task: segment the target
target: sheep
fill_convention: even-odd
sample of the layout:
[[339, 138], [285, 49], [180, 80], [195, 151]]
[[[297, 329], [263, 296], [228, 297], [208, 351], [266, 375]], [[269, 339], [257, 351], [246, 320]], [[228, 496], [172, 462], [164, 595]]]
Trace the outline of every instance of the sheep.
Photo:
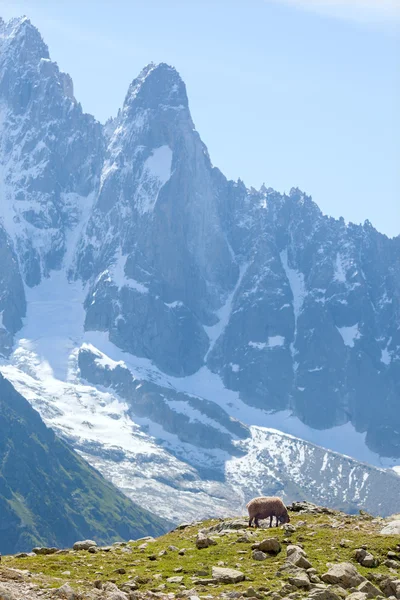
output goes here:
[[272, 522], [274, 515], [276, 518], [276, 528], [281, 523], [290, 523], [290, 518], [286, 508], [282, 501], [279, 497], [258, 497], [253, 499], [246, 505], [249, 515], [249, 527], [251, 527], [254, 518], [255, 527], [259, 527], [259, 519], [263, 519], [270, 518], [270, 527], [272, 527]]

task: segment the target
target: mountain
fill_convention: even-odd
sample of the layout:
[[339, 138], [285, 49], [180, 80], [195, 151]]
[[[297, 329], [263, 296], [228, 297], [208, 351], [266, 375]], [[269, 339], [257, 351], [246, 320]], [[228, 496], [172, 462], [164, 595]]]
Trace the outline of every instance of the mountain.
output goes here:
[[0, 187], [0, 344], [2, 372], [39, 412], [46, 423], [78, 449], [87, 460], [135, 500], [172, 519], [235, 514], [254, 493], [281, 492], [288, 501], [300, 497], [335, 506], [360, 507], [385, 514], [396, 511], [400, 477], [384, 468], [400, 464], [400, 236], [390, 240], [367, 223], [358, 226], [324, 216], [311, 198], [294, 187], [287, 196], [264, 186], [258, 191], [227, 179], [212, 163], [190, 115], [185, 85], [174, 67], [149, 64], [131, 84], [120, 112], [103, 126], [84, 113], [74, 96], [71, 78], [58, 70], [36, 28], [25, 18], [0, 23]]
[[39, 415], [4, 377], [0, 375], [0, 547], [1, 553], [12, 553], [18, 551], [29, 551], [36, 545], [70, 546], [79, 539], [91, 539], [105, 543], [151, 534], [159, 534], [166, 530], [167, 524], [135, 505], [103, 478], [50, 430], [44, 424]]

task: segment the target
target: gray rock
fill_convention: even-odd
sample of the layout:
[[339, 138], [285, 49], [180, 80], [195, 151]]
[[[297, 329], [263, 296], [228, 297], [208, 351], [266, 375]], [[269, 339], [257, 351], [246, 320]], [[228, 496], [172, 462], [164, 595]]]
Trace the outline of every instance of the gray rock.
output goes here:
[[306, 572], [302, 571], [304, 572], [299, 573], [295, 576], [289, 577], [289, 583], [299, 588], [303, 588], [307, 590], [310, 589], [310, 581], [308, 576]]
[[387, 559], [383, 561], [383, 564], [389, 568], [398, 569], [400, 568], [400, 563], [398, 560], [388, 559]]
[[356, 587], [366, 579], [357, 571], [357, 569], [350, 563], [340, 563], [330, 567], [327, 573], [323, 574], [321, 578], [323, 582], [333, 584], [337, 584], [344, 588]]
[[196, 542], [195, 540], [196, 548], [198, 549], [202, 549], [210, 547], [208, 546], [216, 545], [216, 541], [214, 540], [210, 537], [200, 532], [199, 532], [196, 537]]
[[307, 560], [305, 551], [298, 546], [292, 545], [288, 545], [287, 550], [287, 560], [292, 563], [296, 566], [303, 569], [307, 569], [312, 568], [311, 563]]
[[359, 592], [354, 592], [350, 594], [347, 596], [347, 600], [367, 600], [368, 597], [367, 594], [363, 593], [358, 591]]
[[253, 547], [264, 552], [272, 554], [278, 554], [281, 550], [281, 545], [278, 539], [276, 538], [267, 538], [254, 545]]
[[66, 583], [56, 590], [56, 593], [57, 597], [67, 600], [78, 600], [78, 595], [68, 583]]
[[267, 556], [268, 555], [260, 550], [253, 550], [252, 552], [252, 556], [253, 560], [261, 561], [266, 560]]
[[245, 579], [245, 575], [240, 571], [233, 569], [222, 567], [212, 567], [212, 577], [216, 582], [221, 583], [237, 583], [242, 581]]
[[0, 583], [0, 600], [20, 600], [20, 597], [18, 597], [12, 592], [8, 589], [6, 587], [4, 584]]
[[309, 597], [313, 600], [340, 600], [340, 596], [336, 594], [330, 589], [329, 588], [323, 589], [315, 588], [317, 589], [312, 589], [309, 593]]
[[32, 549], [32, 552], [37, 555], [47, 555], [54, 554], [58, 552], [58, 548], [51, 547], [53, 548], [45, 547], [36, 547]]
[[387, 524], [380, 532], [381, 535], [400, 535], [400, 520], [395, 520], [388, 523]]
[[183, 576], [174, 576], [167, 578], [167, 582], [169, 583], [176, 584], [182, 583], [183, 579]]
[[362, 566], [370, 568], [373, 567], [377, 567], [379, 564], [379, 560], [377, 559], [370, 553], [364, 548], [360, 548], [355, 551], [355, 557], [356, 559]]
[[375, 586], [369, 581], [364, 581], [359, 585], [357, 589], [361, 592], [367, 595], [368, 598], [376, 598], [376, 597], [381, 595], [381, 590]]
[[84, 540], [82, 541], [78, 541], [74, 543], [73, 548], [74, 551], [87, 550], [92, 547], [96, 547], [97, 543], [95, 541], [91, 540]]

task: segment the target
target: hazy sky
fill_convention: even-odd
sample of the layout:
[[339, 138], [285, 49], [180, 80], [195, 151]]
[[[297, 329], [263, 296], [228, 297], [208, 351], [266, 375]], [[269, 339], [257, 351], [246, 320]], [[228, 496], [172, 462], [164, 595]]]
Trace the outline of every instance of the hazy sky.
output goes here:
[[357, 223], [369, 219], [377, 229], [390, 235], [400, 234], [400, 43], [400, 0], [56, 0], [0, 0], [0, 15], [4, 18], [26, 14], [40, 30], [49, 47], [51, 56], [74, 80], [75, 94], [85, 110], [102, 121], [115, 114], [121, 105], [130, 82], [146, 63], [163, 61], [175, 66], [186, 82], [193, 119], [214, 163], [231, 179], [242, 178], [248, 186], [258, 187], [263, 183], [282, 192], [298, 186], [311, 195], [325, 213]]

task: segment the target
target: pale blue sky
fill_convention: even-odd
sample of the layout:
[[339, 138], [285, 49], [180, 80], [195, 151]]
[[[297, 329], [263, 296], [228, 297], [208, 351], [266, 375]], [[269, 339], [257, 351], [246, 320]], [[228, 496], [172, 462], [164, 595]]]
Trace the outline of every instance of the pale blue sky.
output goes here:
[[263, 183], [282, 192], [298, 186], [311, 195], [325, 213], [359, 223], [368, 218], [377, 229], [392, 236], [400, 234], [400, 75], [400, 0], [65, 0], [0, 0], [0, 15], [4, 18], [26, 14], [39, 29], [49, 47], [51, 56], [74, 80], [75, 94], [85, 110], [102, 121], [115, 114], [121, 105], [130, 82], [146, 63], [163, 61], [175, 66], [186, 83], [193, 119], [214, 163], [231, 179], [242, 178], [248, 186], [258, 187]]

